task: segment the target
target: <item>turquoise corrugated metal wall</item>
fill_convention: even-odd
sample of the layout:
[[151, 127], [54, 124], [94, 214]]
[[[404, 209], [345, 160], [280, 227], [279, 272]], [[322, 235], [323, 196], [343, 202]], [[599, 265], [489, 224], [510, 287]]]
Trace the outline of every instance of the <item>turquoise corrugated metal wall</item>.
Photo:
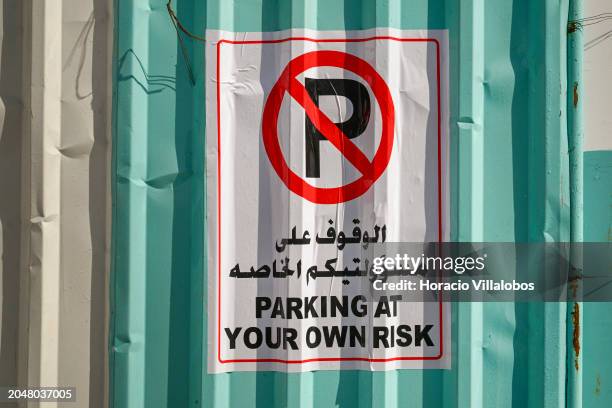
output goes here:
[[[562, 407], [566, 400], [566, 309], [564, 304], [463, 304], [453, 307], [453, 370], [377, 372], [339, 371], [287, 374], [271, 372], [206, 375], [206, 304], [204, 260], [204, 93], [202, 44], [185, 40], [196, 83], [191, 86], [164, 0], [117, 1], [116, 88], [114, 111], [113, 319], [111, 399], [115, 408], [208, 406], [213, 407], [285, 406]], [[568, 16], [568, 0], [386, 0], [301, 0], [179, 0], [174, 6], [181, 21], [199, 35], [207, 28], [240, 31], [272, 31], [296, 27], [323, 30], [350, 30], [384, 27], [407, 29], [448, 29], [450, 38], [452, 227], [454, 241], [569, 241], [569, 198], [566, 28]]]

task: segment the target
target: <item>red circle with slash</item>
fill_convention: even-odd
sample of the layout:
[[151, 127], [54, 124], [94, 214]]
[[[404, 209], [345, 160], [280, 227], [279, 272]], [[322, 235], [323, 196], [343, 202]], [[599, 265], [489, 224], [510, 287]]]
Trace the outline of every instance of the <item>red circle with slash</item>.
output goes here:
[[[371, 65], [362, 59], [350, 54], [338, 51], [326, 50], [306, 53], [290, 61], [271, 90], [263, 110], [262, 129], [264, 146], [274, 169], [286, 186], [294, 193], [316, 204], [335, 204], [352, 200], [364, 194], [382, 174], [390, 161], [394, 136], [394, 106], [390, 91], [384, 80]], [[317, 66], [337, 67], [353, 72], [363, 79], [370, 87], [380, 108], [382, 119], [382, 138], [372, 161], [322, 112], [310, 97], [305, 87], [296, 77], [304, 71]], [[277, 125], [280, 111], [285, 92], [295, 99], [304, 109], [308, 117], [321, 134], [338, 149], [341, 153], [362, 175], [356, 180], [343, 186], [328, 188], [317, 187], [310, 184], [291, 170], [284, 157], [280, 146]]]

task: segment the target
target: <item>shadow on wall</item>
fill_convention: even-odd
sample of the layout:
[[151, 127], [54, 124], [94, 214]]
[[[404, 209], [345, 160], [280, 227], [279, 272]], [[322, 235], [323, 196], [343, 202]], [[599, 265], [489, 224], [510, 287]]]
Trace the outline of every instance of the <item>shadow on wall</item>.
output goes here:
[[17, 364], [18, 324], [20, 251], [21, 231], [21, 169], [22, 133], [22, 77], [23, 73], [22, 54], [22, 19], [23, 7], [21, 2], [4, 2], [0, 3], [1, 20], [0, 93], [0, 190], [1, 194], [0, 205], [0, 319], [0, 386], [17, 384]]
[[[106, 388], [108, 352], [108, 335], [106, 330], [107, 308], [107, 273], [109, 269], [110, 235], [109, 220], [110, 175], [111, 113], [112, 90], [108, 88], [112, 81], [108, 69], [112, 62], [112, 40], [108, 34], [113, 25], [111, 8], [113, 2], [108, 0], [94, 0], [92, 17], [84, 29], [85, 36], [91, 35], [93, 30], [92, 49], [92, 92], [91, 106], [93, 113], [93, 132], [94, 142], [90, 153], [89, 174], [89, 215], [92, 255], [90, 323], [90, 377], [89, 408], [103, 408], [109, 395]], [[86, 97], [79, 89], [80, 75], [85, 57], [81, 56], [75, 87], [76, 94], [79, 99]]]
[[[121, 55], [117, 62], [117, 81], [133, 80], [146, 94], [156, 94], [168, 89], [174, 92], [176, 91], [176, 81], [173, 76], [165, 75], [154, 75], [148, 74], [141, 60], [132, 49], [129, 49]], [[142, 75], [135, 76], [132, 72], [137, 72], [142, 71]], [[133, 70], [132, 67], [135, 64], [139, 69]], [[129, 74], [125, 74], [126, 70]]]

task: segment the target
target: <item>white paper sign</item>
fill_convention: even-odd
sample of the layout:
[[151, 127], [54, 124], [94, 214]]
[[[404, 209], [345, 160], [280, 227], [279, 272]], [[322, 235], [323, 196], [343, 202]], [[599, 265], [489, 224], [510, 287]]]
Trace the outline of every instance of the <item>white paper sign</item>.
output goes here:
[[447, 154], [448, 130], [447, 36], [445, 31], [407, 31], [381, 29], [349, 32], [326, 32], [299, 30], [269, 33], [235, 33], [208, 31], [206, 49], [206, 116], [208, 299], [208, 372], [271, 370], [296, 372], [326, 369], [387, 370], [405, 368], [448, 368], [450, 364], [450, 306], [443, 303], [410, 303], [374, 296], [366, 278], [368, 266], [364, 261], [368, 246], [385, 242], [437, 242], [446, 239], [448, 220]]

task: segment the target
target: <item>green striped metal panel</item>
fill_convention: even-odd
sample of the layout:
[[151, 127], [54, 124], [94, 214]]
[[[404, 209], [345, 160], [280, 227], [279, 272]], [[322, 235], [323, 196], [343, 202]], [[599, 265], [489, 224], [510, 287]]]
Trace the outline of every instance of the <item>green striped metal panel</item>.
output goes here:
[[[116, 1], [117, 19], [114, 119], [113, 313], [111, 347], [111, 398], [114, 408], [163, 407], [337, 406], [354, 407], [402, 406], [431, 407], [564, 407], [566, 399], [566, 309], [564, 304], [463, 304], [453, 307], [453, 370], [411, 370], [386, 372], [334, 371], [287, 374], [272, 372], [206, 374], [206, 280], [204, 244], [204, 114], [203, 45], [186, 38], [185, 42], [196, 83], [192, 86], [164, 0]], [[173, 3], [183, 24], [202, 36], [206, 28], [236, 31], [273, 31], [291, 28], [326, 30], [354, 30], [381, 27], [408, 29], [448, 29], [450, 38], [452, 234], [455, 241], [568, 241], [570, 234], [566, 31], [568, 15], [568, 0], [381, 0], [179, 0]]]

